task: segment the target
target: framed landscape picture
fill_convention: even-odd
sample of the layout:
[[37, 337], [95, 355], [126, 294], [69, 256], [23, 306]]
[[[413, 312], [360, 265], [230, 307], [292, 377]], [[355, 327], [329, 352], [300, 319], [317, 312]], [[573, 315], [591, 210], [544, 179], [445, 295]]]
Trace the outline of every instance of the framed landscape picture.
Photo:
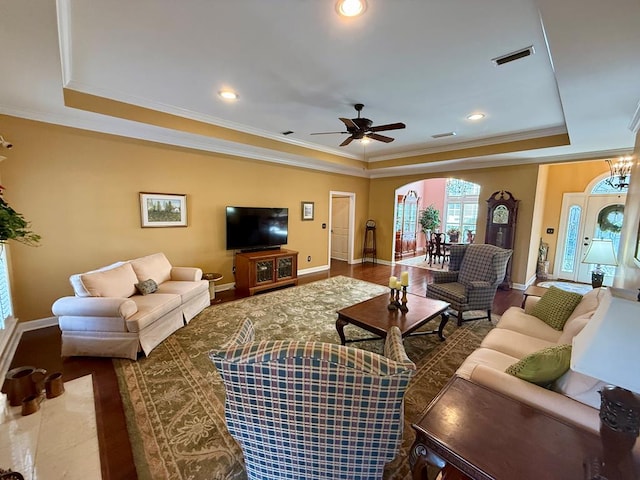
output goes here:
[[187, 226], [187, 217], [186, 194], [171, 194], [140, 192], [141, 227], [180, 227]]
[[314, 202], [307, 202], [303, 201], [301, 203], [302, 219], [303, 221], [314, 220]]

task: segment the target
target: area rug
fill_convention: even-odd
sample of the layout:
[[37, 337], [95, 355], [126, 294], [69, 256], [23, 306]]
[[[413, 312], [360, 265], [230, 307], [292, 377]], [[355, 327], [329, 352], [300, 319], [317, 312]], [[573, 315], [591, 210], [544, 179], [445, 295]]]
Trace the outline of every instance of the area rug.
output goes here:
[[429, 260], [425, 260], [424, 255], [414, 257], [398, 261], [395, 263], [402, 265], [408, 266], [412, 266], [428, 270], [435, 271], [448, 271], [448, 261], [443, 264], [434, 262], [430, 265], [428, 261]]
[[587, 284], [583, 284], [567, 282], [559, 281], [544, 281], [537, 284], [538, 286], [547, 288], [551, 286], [568, 291], [583, 294], [585, 294], [592, 290], [592, 286]]
[[[386, 287], [341, 276], [316, 282], [209, 307], [189, 323], [166, 340], [147, 357], [135, 362], [128, 360], [114, 360], [125, 411], [137, 472], [140, 479], [233, 479], [246, 479], [241, 451], [226, 429], [224, 418], [224, 389], [219, 374], [207, 355], [208, 351], [222, 344], [245, 318], [250, 318], [255, 325], [256, 339], [287, 339], [323, 341], [339, 344], [339, 338], [335, 328], [336, 310], [386, 292]], [[435, 334], [404, 339], [407, 353], [417, 365], [417, 373], [412, 379], [405, 396], [405, 427], [403, 444], [397, 457], [385, 470], [385, 479], [410, 479], [407, 455], [415, 436], [410, 425], [422, 416], [431, 400], [453, 374], [464, 358], [476, 348], [493, 325], [485, 319], [456, 326], [456, 321], [450, 321], [445, 330], [446, 341], [441, 343]], [[382, 353], [382, 341], [371, 339], [354, 346]], [[349, 324], [345, 329], [347, 338], [367, 333]]]

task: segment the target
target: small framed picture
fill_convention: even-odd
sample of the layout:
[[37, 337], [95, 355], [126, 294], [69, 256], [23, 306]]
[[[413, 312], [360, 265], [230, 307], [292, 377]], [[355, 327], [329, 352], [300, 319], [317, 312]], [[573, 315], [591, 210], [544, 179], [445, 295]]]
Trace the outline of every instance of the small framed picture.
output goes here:
[[141, 227], [187, 227], [187, 215], [186, 194], [171, 194], [140, 192]]
[[303, 221], [307, 221], [314, 220], [314, 202], [307, 202], [303, 201], [302, 203], [301, 201], [301, 207], [302, 215], [301, 217]]

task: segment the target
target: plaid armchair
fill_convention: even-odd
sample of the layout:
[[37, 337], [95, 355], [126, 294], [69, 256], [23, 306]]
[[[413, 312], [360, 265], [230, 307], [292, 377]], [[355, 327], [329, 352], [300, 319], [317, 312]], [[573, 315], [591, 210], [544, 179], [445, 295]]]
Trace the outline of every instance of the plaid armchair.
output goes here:
[[[512, 250], [508, 250], [487, 244], [470, 244], [466, 245], [451, 245], [449, 272], [434, 272], [434, 282], [427, 286], [426, 297], [449, 302], [452, 309], [457, 311], [457, 323], [459, 327], [463, 323], [461, 322], [486, 318], [491, 319], [491, 310], [497, 288], [505, 276], [507, 264], [512, 254]], [[463, 319], [463, 312], [470, 310], [487, 310], [487, 316], [483, 316]]]
[[403, 423], [403, 395], [416, 368], [404, 351], [400, 331], [396, 326], [390, 329], [385, 340], [385, 356], [355, 348], [319, 342], [287, 341], [269, 341], [253, 342], [253, 327], [247, 319], [238, 332], [224, 348], [209, 354], [221, 375], [226, 389], [225, 417], [229, 431], [242, 447], [248, 480], [317, 479], [381, 479], [385, 464], [394, 458], [402, 439]]

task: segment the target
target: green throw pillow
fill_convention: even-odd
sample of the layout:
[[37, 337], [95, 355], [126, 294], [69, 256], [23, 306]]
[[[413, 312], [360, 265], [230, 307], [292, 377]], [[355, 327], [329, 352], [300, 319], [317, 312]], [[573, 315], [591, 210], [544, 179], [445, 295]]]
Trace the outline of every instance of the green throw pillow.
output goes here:
[[582, 295], [574, 292], [570, 292], [551, 286], [548, 290], [533, 307], [531, 314], [543, 321], [553, 328], [561, 331], [573, 311], [582, 299]]
[[152, 279], [148, 279], [146, 280], [135, 284], [135, 288], [143, 295], [151, 294], [157, 290], [158, 286], [156, 282]]
[[547, 386], [563, 375], [569, 368], [570, 364], [571, 350], [572, 346], [567, 344], [549, 347], [525, 356], [521, 360], [507, 368], [505, 372], [532, 383], [543, 386]]

